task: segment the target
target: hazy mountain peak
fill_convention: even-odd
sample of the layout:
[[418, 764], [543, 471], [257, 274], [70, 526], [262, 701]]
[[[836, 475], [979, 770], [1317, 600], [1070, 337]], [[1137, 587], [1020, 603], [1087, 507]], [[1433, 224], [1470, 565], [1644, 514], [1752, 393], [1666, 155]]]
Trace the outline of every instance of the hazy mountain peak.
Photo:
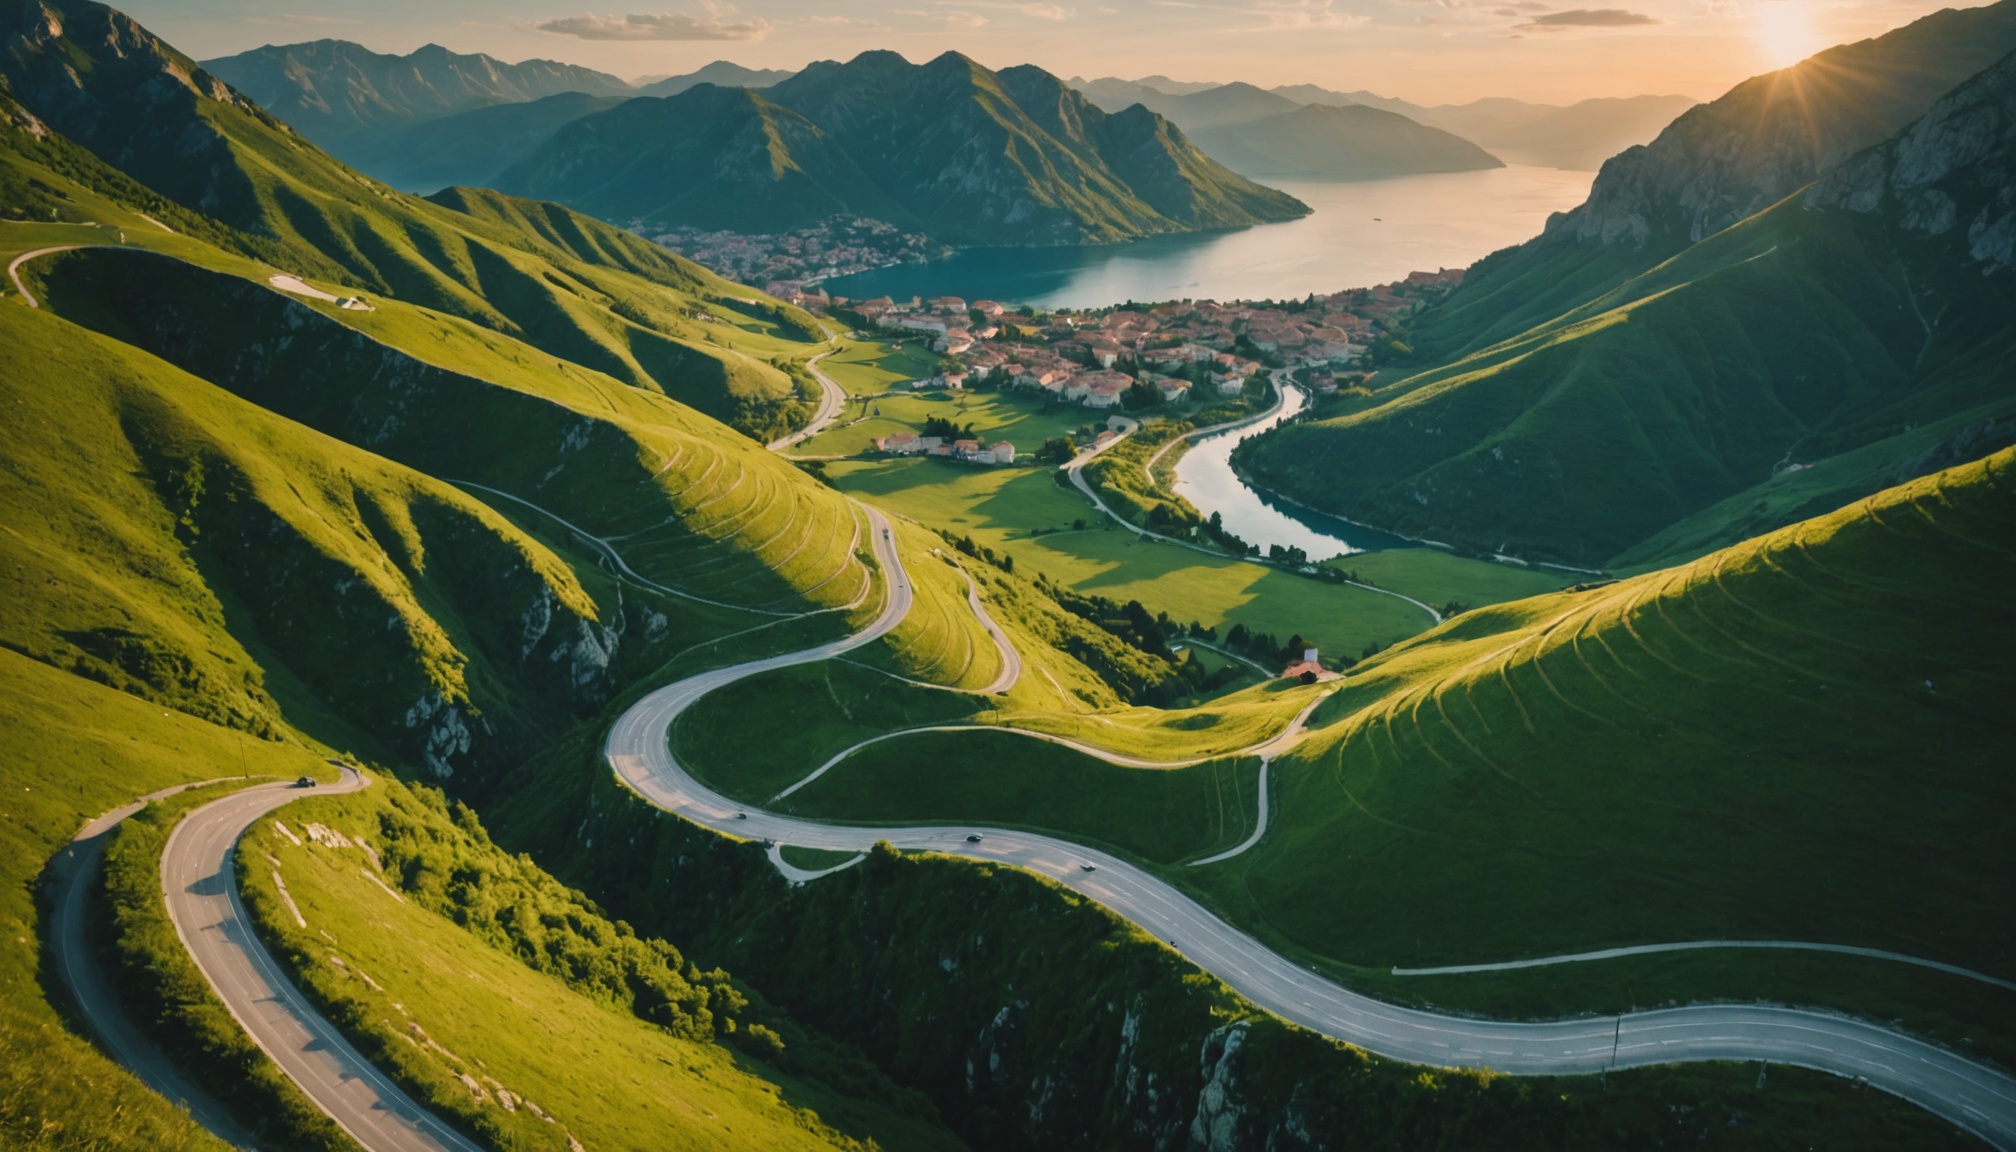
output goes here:
[[631, 85], [612, 75], [558, 61], [535, 59], [509, 64], [484, 54], [465, 54], [431, 43], [403, 56], [380, 53], [349, 41], [325, 39], [289, 45], [271, 45], [207, 62], [203, 65], [312, 140], [340, 151], [344, 140], [376, 127], [417, 123], [487, 105], [524, 102], [571, 90], [605, 96], [632, 94]]

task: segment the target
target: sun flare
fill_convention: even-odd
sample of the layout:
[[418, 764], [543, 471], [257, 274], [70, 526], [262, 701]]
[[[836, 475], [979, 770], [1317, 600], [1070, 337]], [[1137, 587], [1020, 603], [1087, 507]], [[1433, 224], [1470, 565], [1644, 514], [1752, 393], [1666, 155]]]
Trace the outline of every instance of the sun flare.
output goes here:
[[1818, 51], [1825, 46], [1806, 5], [1798, 0], [1767, 0], [1757, 9], [1752, 36], [1761, 53], [1771, 67], [1782, 68], [1798, 62]]

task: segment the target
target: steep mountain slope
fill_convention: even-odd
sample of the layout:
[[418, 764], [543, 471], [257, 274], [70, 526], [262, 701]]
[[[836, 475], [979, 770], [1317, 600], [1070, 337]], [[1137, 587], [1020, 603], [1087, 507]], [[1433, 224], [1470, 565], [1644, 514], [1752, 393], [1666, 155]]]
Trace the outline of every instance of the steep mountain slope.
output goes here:
[[1307, 105], [1286, 112], [1231, 126], [1195, 131], [1197, 143], [1233, 170], [1252, 176], [1312, 176], [1337, 179], [1371, 179], [1420, 173], [1466, 171], [1505, 166], [1496, 157], [1457, 135], [1414, 122], [1398, 114], [1360, 106], [1338, 107]]
[[455, 185], [489, 186], [498, 174], [528, 157], [563, 125], [587, 115], [608, 110], [634, 97], [589, 95], [581, 92], [565, 92], [531, 101], [486, 106], [409, 125], [381, 128], [350, 138], [341, 152], [346, 161], [369, 175], [402, 190], [424, 194]]
[[797, 73], [787, 70], [746, 68], [729, 61], [716, 60], [691, 73], [664, 77], [638, 84], [635, 94], [660, 98], [674, 95], [701, 84], [711, 84], [721, 87], [766, 88], [788, 79]]
[[[1704, 939], [1789, 939], [1884, 948], [2008, 977], [2016, 960], [2016, 926], [1999, 911], [2016, 868], [2005, 751], [2016, 719], [2001, 703], [2016, 686], [2016, 619], [2004, 591], [2016, 572], [2016, 452], [2006, 450], [1673, 569], [1467, 614], [1352, 671], [1307, 744], [1276, 764], [1282, 822], [1211, 891], [1295, 945], [1370, 969], [1508, 960], [1622, 945]], [[1948, 1039], [2012, 1034], [2016, 997], [2002, 989], [1879, 965], [1839, 970], [1775, 961], [1785, 974], [1765, 996], [1921, 991], [1915, 1023]], [[1727, 994], [1730, 974], [1708, 957], [1694, 963], [1580, 965], [1550, 988], [1647, 1000]]]
[[567, 92], [603, 97], [635, 94], [628, 83], [612, 75], [556, 61], [533, 59], [510, 65], [483, 54], [459, 54], [432, 43], [403, 56], [378, 53], [348, 41], [328, 39], [288, 45], [269, 45], [232, 56], [203, 61], [202, 66], [307, 137], [345, 160], [362, 166], [348, 142], [370, 138], [379, 132], [485, 106], [532, 101]]
[[1248, 182], [1209, 159], [1164, 120], [1146, 111], [1108, 116], [1042, 70], [1025, 66], [994, 73], [953, 52], [917, 66], [890, 52], [868, 52], [846, 64], [823, 61], [760, 93], [699, 87], [657, 104], [628, 105], [568, 125], [531, 158], [498, 179], [506, 191], [558, 199], [610, 217], [769, 230], [845, 211], [924, 229], [948, 243], [1073, 244], [1289, 219], [1308, 211], [1290, 196]]
[[704, 84], [663, 99], [638, 99], [567, 125], [495, 178], [500, 188], [561, 202], [604, 219], [686, 225], [756, 232], [802, 227], [840, 213], [854, 213], [915, 227], [909, 211], [888, 197], [818, 125], [751, 90]]
[[[1242, 447], [1241, 463], [1263, 482], [1320, 507], [1415, 534], [1586, 566], [1687, 556], [1834, 507], [1921, 471], [1999, 447], [2016, 398], [2010, 372], [2016, 281], [2006, 262], [2007, 161], [2016, 124], [2009, 105], [2016, 69], [2008, 57], [1942, 99], [1915, 128], [1852, 160], [1803, 202], [1794, 198], [1702, 242], [1581, 307], [1445, 365], [1398, 379], [1327, 417]], [[1565, 282], [1590, 273], [1576, 258], [1594, 246], [1556, 245], [1552, 275]]]
[[2016, 0], [2001, 0], [1985, 7], [1942, 11], [1876, 38], [1832, 48], [1790, 68], [1749, 79], [1715, 101], [1692, 108], [1645, 147], [1628, 150], [1605, 164], [1584, 204], [1551, 219], [1541, 237], [1480, 263], [1439, 314], [1417, 332], [1416, 347], [1439, 356], [1481, 347], [1586, 302], [1697, 241], [1790, 195], [1850, 155], [1885, 139], [1918, 118], [1944, 93], [2016, 48]]
[[[553, 206], [520, 206], [503, 213], [461, 211], [484, 194], [444, 193], [431, 201], [398, 194], [338, 163], [122, 14], [86, 0], [0, 0], [0, 23], [21, 29], [0, 57], [15, 96], [43, 120], [167, 198], [228, 226], [247, 239], [235, 249], [292, 273], [322, 278], [469, 319], [640, 387], [666, 391], [767, 441], [797, 420], [813, 387], [776, 364], [800, 353], [735, 325], [751, 307], [800, 336], [818, 331], [810, 317], [733, 285], [636, 237]], [[531, 232], [519, 225], [534, 216], [553, 225]]]

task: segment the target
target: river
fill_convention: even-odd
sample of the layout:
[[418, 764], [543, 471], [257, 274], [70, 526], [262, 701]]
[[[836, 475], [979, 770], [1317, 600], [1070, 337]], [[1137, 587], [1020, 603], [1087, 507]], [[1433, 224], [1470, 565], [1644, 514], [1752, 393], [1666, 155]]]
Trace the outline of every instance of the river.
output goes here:
[[1229, 460], [1236, 445], [1293, 418], [1307, 407], [1308, 397], [1299, 387], [1283, 386], [1283, 405], [1273, 415], [1252, 424], [1200, 438], [1177, 462], [1174, 490], [1207, 517], [1217, 512], [1225, 529], [1265, 552], [1272, 545], [1301, 548], [1313, 562], [1348, 553], [1416, 547], [1418, 542], [1363, 526], [1261, 494], [1238, 478]]
[[1134, 301], [1185, 299], [1284, 299], [1390, 282], [1412, 271], [1467, 266], [1493, 251], [1525, 241], [1540, 232], [1549, 214], [1577, 205], [1587, 194], [1594, 173], [1510, 165], [1500, 169], [1355, 182], [1271, 181], [1314, 208], [1313, 215], [1295, 221], [1222, 232], [1151, 238], [1127, 244], [1068, 248], [979, 248], [965, 250], [944, 261], [891, 267], [826, 281], [827, 292], [857, 298], [953, 295], [1048, 307], [1095, 307]]

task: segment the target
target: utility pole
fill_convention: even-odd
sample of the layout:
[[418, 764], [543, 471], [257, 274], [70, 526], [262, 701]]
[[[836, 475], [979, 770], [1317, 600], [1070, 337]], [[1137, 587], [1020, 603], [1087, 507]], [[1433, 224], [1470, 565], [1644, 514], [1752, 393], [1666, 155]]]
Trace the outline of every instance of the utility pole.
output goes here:
[[1613, 1036], [1613, 1051], [1611, 1063], [1612, 1068], [1616, 1066], [1618, 1052], [1621, 1040], [1621, 1028], [1622, 1014], [1620, 1013], [1617, 1018], [1616, 1026]]
[[239, 738], [238, 742], [241, 754], [241, 774], [244, 778], [249, 779], [249, 761], [246, 755], [244, 741], [244, 734], [241, 729], [239, 733]]

